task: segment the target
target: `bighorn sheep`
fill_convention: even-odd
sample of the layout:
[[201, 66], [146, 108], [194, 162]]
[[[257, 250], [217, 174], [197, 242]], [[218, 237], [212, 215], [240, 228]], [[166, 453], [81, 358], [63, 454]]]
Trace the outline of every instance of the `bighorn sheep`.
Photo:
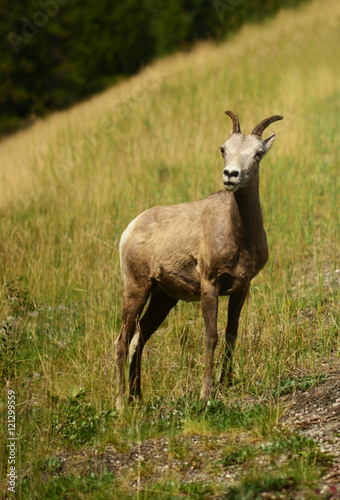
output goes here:
[[[168, 206], [154, 207], [143, 212], [130, 223], [120, 239], [120, 259], [124, 290], [123, 301], [122, 327], [116, 345], [118, 394], [117, 407], [123, 409], [125, 389], [124, 366], [129, 351], [129, 383], [130, 397], [139, 397], [141, 393], [141, 355], [146, 342], [161, 324], [180, 298], [185, 301], [201, 301], [206, 331], [205, 336], [207, 365], [201, 389], [201, 399], [209, 399], [213, 390], [213, 357], [218, 338], [217, 330], [218, 296], [230, 295], [226, 333], [226, 347], [220, 379], [221, 383], [227, 374], [230, 382], [232, 355], [237, 333], [240, 313], [248, 292], [250, 282], [266, 264], [268, 257], [268, 249], [261, 210], [259, 194], [259, 173], [260, 161], [273, 145], [275, 133], [263, 141], [262, 132], [273, 122], [284, 118], [279, 115], [272, 116], [260, 122], [249, 135], [242, 135], [238, 118], [232, 111], [226, 111], [232, 120], [233, 129], [229, 137], [220, 149], [224, 158], [223, 181], [225, 189], [212, 194], [203, 200]], [[150, 295], [150, 302], [144, 315], [138, 320]]]

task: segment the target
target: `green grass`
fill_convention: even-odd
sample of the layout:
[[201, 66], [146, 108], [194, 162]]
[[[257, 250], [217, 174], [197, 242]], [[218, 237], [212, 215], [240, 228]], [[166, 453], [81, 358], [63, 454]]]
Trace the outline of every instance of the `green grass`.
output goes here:
[[[274, 437], [284, 398], [297, 390], [306, 390], [326, 378], [339, 358], [339, 142], [338, 26], [339, 5], [333, 0], [315, 0], [295, 11], [284, 11], [275, 19], [260, 26], [245, 27], [231, 40], [218, 46], [203, 44], [190, 53], [167, 58], [154, 66], [161, 76], [142, 102], [131, 103], [128, 96], [146, 78], [143, 73], [84, 104], [34, 125], [31, 129], [0, 142], [0, 256], [0, 314], [2, 325], [0, 344], [1, 417], [4, 430], [7, 426], [7, 389], [16, 391], [18, 498], [102, 498], [108, 491], [114, 499], [130, 495], [141, 498], [209, 497], [226, 489], [187, 481], [185, 472], [173, 478], [154, 479], [152, 470], [143, 470], [149, 481], [138, 490], [133, 486], [135, 470], [124, 481], [103, 472], [78, 476], [76, 470], [64, 474], [58, 461], [64, 454], [87, 452], [94, 447], [103, 450], [110, 444], [124, 451], [141, 439], [169, 438], [173, 454], [184, 457], [189, 448], [180, 439], [193, 433], [213, 439], [218, 434], [249, 437], [238, 444], [231, 436], [222, 462], [211, 466], [227, 468], [229, 462], [246, 469], [227, 498], [256, 498], [264, 488], [274, 491], [296, 489], [302, 476], [304, 491], [312, 493], [327, 464], [308, 442], [294, 443], [298, 452], [279, 467], [276, 460], [287, 454], [284, 438]], [[221, 161], [218, 149], [231, 129], [223, 110], [234, 109], [240, 116], [242, 130], [248, 132], [262, 118], [278, 112], [285, 117], [267, 132], [275, 132], [278, 138], [261, 168], [261, 200], [271, 256], [266, 267], [254, 281], [242, 314], [235, 356], [235, 378], [232, 389], [219, 388], [209, 406], [199, 403], [200, 384], [204, 373], [203, 321], [199, 304], [179, 304], [144, 349], [142, 371], [143, 402], [128, 407], [123, 415], [116, 414], [114, 345], [121, 323], [122, 289], [118, 259], [119, 238], [129, 221], [149, 206], [199, 199], [221, 188]], [[1, 479], [8, 473], [6, 434], [0, 442]], [[227, 299], [220, 299], [218, 328], [222, 333], [227, 319]], [[135, 105], [123, 116], [113, 103], [120, 98]], [[222, 363], [223, 341], [216, 352], [216, 379]], [[262, 456], [273, 462], [271, 471], [255, 463]], [[86, 135], [93, 139], [85, 144]]]
[[[116, 491], [112, 488], [113, 476], [109, 473], [105, 473], [101, 475], [92, 474], [86, 477], [73, 476], [59, 477], [57, 476], [49, 480], [35, 491], [34, 488], [34, 483], [24, 480], [22, 486], [22, 496], [34, 499], [47, 499], [51, 500], [85, 498], [97, 499], [102, 498], [112, 498], [116, 499], [120, 498], [124, 499], [129, 497], [121, 491]], [[38, 474], [42, 471], [37, 471]]]
[[[82, 498], [85, 493], [87, 498], [108, 498], [117, 499], [121, 498], [164, 499], [174, 499], [187, 497], [194, 499], [207, 499], [219, 494], [218, 498], [235, 499], [252, 499], [263, 498], [262, 493], [270, 494], [272, 498], [286, 498], [289, 493], [295, 497], [301, 493], [307, 498], [317, 498], [317, 494], [312, 491], [308, 491], [308, 487], [317, 485], [318, 471], [331, 462], [329, 458], [319, 452], [314, 442], [299, 435], [285, 432], [276, 432], [266, 444], [258, 445], [235, 445], [222, 451], [223, 459], [219, 461], [225, 466], [242, 465], [248, 472], [244, 474], [238, 486], [223, 487], [219, 485], [173, 479], [161, 482], [152, 483], [139, 489], [135, 494], [127, 494], [120, 482], [116, 480], [113, 474], [108, 471], [97, 475], [93, 473], [83, 476], [60, 476], [61, 461], [56, 458], [52, 458], [40, 464], [34, 474], [24, 480], [22, 486], [23, 492], [31, 492], [37, 474], [49, 474], [49, 479], [39, 491], [40, 498]], [[254, 462], [255, 457], [269, 458], [269, 464], [266, 471], [262, 470], [259, 465]], [[171, 450], [176, 458], [188, 458], [188, 449], [183, 456], [178, 452], [178, 445]], [[286, 457], [286, 463], [282, 472], [282, 463], [277, 461], [284, 453]], [[138, 472], [144, 477], [147, 473], [147, 465]], [[32, 498], [36, 498], [33, 493]]]

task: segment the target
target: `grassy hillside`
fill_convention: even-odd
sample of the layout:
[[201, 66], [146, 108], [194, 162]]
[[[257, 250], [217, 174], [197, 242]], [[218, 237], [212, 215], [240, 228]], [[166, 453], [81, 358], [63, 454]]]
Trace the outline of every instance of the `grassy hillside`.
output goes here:
[[[339, 35], [340, 4], [335, 0], [316, 0], [297, 10], [280, 12], [274, 20], [260, 26], [245, 26], [236, 37], [218, 46], [204, 42], [189, 54], [180, 54], [162, 60], [135, 77], [66, 112], [59, 113], [0, 143], [0, 254], [2, 342], [0, 350], [0, 377], [4, 388], [2, 394], [3, 423], [6, 430], [8, 389], [16, 391], [16, 469], [21, 479], [17, 485], [18, 498], [52, 498], [60, 485], [67, 489], [64, 498], [106, 498], [122, 498], [134, 487], [134, 471], [124, 479], [100, 474], [82, 482], [72, 475], [68, 487], [58, 474], [66, 449], [76, 454], [94, 445], [101, 450], [111, 443], [123, 450], [137, 439], [165, 435], [175, 437], [183, 431], [207, 435], [230, 430], [236, 417], [238, 432], [250, 432], [261, 445], [272, 438], [281, 409], [283, 395], [297, 387], [307, 387], [328, 374], [339, 358], [339, 105], [340, 95], [338, 65], [340, 58]], [[221, 173], [223, 167], [218, 148], [224, 141], [232, 127], [224, 109], [237, 111], [243, 132], [250, 132], [256, 123], [270, 114], [283, 114], [284, 121], [273, 124], [267, 133], [275, 132], [278, 138], [261, 168], [261, 197], [270, 253], [268, 265], [255, 280], [242, 315], [236, 353], [237, 384], [230, 390], [219, 389], [216, 413], [197, 410], [200, 382], [204, 372], [203, 325], [199, 304], [179, 304], [145, 350], [143, 368], [144, 403], [138, 408], [131, 408], [121, 417], [115, 413], [114, 341], [119, 331], [122, 293], [118, 257], [119, 237], [130, 220], [150, 206], [198, 199], [222, 188]], [[297, 481], [309, 490], [325, 467], [313, 447], [303, 455], [295, 454], [300, 465], [291, 464], [292, 471], [303, 470]], [[186, 475], [174, 486], [156, 485], [151, 471], [144, 472], [149, 480], [148, 487], [135, 493], [142, 498], [175, 498]], [[6, 435], [0, 449], [2, 477], [8, 472]], [[226, 300], [220, 300], [219, 328], [222, 332], [226, 322]], [[249, 396], [263, 400], [257, 413], [249, 409]], [[216, 372], [220, 366], [222, 341], [216, 357]], [[254, 468], [247, 453], [245, 463]], [[275, 479], [282, 465], [271, 473]], [[196, 498], [205, 498], [203, 488]], [[163, 408], [170, 408], [166, 419]]]

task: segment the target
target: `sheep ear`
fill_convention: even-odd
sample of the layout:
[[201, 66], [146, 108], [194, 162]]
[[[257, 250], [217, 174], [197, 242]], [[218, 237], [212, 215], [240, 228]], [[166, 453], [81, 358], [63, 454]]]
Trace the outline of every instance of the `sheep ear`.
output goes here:
[[264, 140], [264, 142], [266, 146], [266, 152], [268, 152], [271, 148], [275, 140], [275, 134], [272, 134], [271, 136]]

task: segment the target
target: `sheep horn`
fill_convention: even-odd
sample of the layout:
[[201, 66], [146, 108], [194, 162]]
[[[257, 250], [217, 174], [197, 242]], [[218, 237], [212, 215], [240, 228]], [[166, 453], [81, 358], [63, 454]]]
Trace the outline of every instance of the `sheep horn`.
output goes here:
[[270, 117], [263, 120], [259, 123], [256, 126], [252, 132], [252, 134], [261, 137], [264, 130], [272, 123], [276, 121], [284, 119], [283, 118], [283, 116], [279, 115], [274, 115]]
[[229, 115], [232, 120], [233, 126], [233, 133], [241, 133], [239, 120], [237, 116], [233, 111], [228, 110], [224, 112], [226, 113], [225, 114]]

